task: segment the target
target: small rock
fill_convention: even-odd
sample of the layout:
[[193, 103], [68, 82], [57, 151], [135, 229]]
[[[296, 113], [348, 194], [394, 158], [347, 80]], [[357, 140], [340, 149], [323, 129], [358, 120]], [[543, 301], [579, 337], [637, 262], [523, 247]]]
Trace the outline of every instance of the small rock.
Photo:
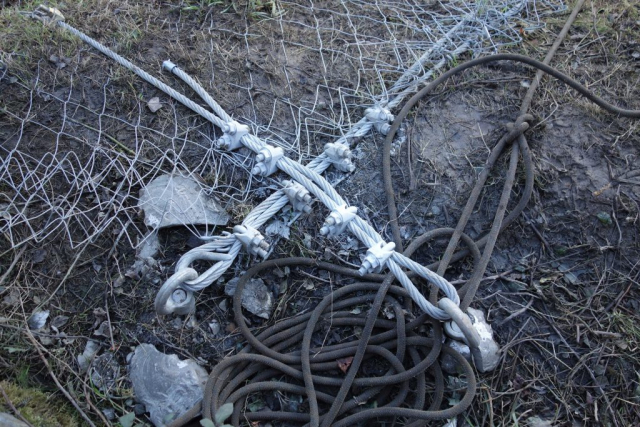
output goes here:
[[171, 422], [191, 408], [204, 397], [204, 387], [208, 377], [207, 372], [193, 360], [181, 360], [175, 355], [166, 355], [158, 351], [152, 344], [142, 344], [136, 348], [130, 364], [130, 378], [137, 401], [143, 404], [150, 415], [150, 420], [157, 426], [163, 426]]
[[[242, 306], [247, 310], [253, 314], [264, 319], [269, 319], [270, 316], [273, 309], [273, 297], [260, 277], [249, 281], [245, 286], [243, 290], [242, 301]], [[239, 278], [235, 278], [226, 283], [225, 288], [225, 293], [230, 296], [234, 295]]]
[[117, 361], [114, 354], [109, 352], [96, 357], [91, 365], [91, 367], [89, 375], [94, 385], [98, 387], [101, 391], [108, 392], [116, 387], [117, 381], [120, 376], [120, 366]]
[[578, 280], [578, 279], [577, 275], [572, 272], [567, 272], [566, 274], [565, 272], [563, 279], [569, 284], [575, 284]]
[[210, 322], [208, 326], [209, 326], [211, 332], [214, 336], [218, 334], [219, 333], [221, 328], [220, 323], [216, 320], [214, 318], [214, 320]]
[[62, 69], [66, 67], [70, 61], [69, 58], [61, 57], [58, 56], [54, 54], [50, 56], [49, 61], [56, 65], [58, 69]]
[[108, 338], [110, 337], [111, 331], [109, 327], [109, 322], [107, 321], [103, 321], [98, 328], [93, 333], [93, 335]]
[[115, 410], [112, 408], [105, 408], [101, 410], [106, 419], [110, 421], [115, 419], [116, 415]]
[[[463, 369], [454, 358], [448, 354], [443, 353], [440, 359], [442, 369], [447, 373], [452, 374], [457, 374]], [[451, 347], [459, 353], [469, 361], [471, 362], [471, 354], [470, 350], [468, 346], [464, 344], [454, 340], [448, 340], [444, 345]]]
[[43, 249], [38, 249], [40, 250], [35, 250], [32, 255], [32, 262], [35, 264], [41, 263], [46, 259], [47, 251]]
[[597, 216], [598, 220], [604, 225], [608, 226], [612, 225], [613, 222], [611, 217], [609, 213], [603, 211], [597, 214]]
[[146, 411], [145, 405], [138, 403], [134, 405], [133, 408], [135, 415], [139, 415], [137, 416], [144, 414]]
[[531, 427], [552, 427], [553, 425], [552, 421], [543, 419], [537, 416], [533, 416], [535, 417], [531, 417], [526, 420], [526, 426]]

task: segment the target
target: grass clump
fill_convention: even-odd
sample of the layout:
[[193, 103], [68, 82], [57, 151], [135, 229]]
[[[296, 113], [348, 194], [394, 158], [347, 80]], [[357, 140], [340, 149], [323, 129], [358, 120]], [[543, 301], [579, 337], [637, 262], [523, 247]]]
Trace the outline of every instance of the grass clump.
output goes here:
[[[79, 423], [72, 409], [66, 402], [55, 396], [35, 388], [23, 387], [7, 381], [1, 381], [0, 388], [3, 389], [9, 399], [24, 418], [35, 427], [77, 427]], [[0, 411], [11, 413], [11, 409], [4, 399], [0, 399]]]

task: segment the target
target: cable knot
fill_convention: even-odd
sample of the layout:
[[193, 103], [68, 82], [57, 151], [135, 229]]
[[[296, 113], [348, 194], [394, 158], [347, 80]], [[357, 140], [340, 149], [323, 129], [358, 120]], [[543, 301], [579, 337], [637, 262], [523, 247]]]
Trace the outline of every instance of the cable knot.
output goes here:
[[525, 132], [530, 126], [530, 122], [534, 121], [534, 117], [530, 114], [522, 114], [516, 118], [515, 122], [509, 123], [506, 126], [508, 131], [516, 134], [512, 140], [513, 142], [521, 134]]

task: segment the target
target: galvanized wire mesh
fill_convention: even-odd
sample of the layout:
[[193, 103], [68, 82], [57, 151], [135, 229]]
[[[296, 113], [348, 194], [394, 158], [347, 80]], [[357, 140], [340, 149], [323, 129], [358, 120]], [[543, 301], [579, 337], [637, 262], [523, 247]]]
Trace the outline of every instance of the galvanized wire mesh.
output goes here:
[[[521, 42], [522, 34], [540, 27], [543, 15], [565, 10], [560, 0], [502, 0], [434, 2], [410, 1], [350, 1], [272, 2], [268, 10], [245, 10], [246, 20], [227, 19], [215, 7], [188, 24], [199, 28], [193, 56], [210, 59], [211, 67], [198, 70], [195, 76], [237, 120], [251, 125], [254, 133], [270, 143], [282, 146], [293, 159], [306, 161], [322, 150], [323, 145], [343, 135], [363, 116], [366, 107], [391, 101], [399, 94], [412, 92], [436, 62], [456, 60], [451, 54], [464, 46], [473, 57]], [[249, 172], [252, 160], [242, 152], [232, 154], [218, 151], [213, 143], [218, 135], [203, 121], [166, 99], [162, 120], [149, 112], [143, 99], [130, 111], [122, 111], [112, 79], [92, 81], [96, 92], [88, 96], [78, 80], [90, 77], [70, 75], [68, 84], [60, 85], [54, 80], [41, 78], [41, 69], [49, 65], [44, 57], [32, 79], [27, 80], [15, 77], [8, 58], [12, 52], [1, 52], [0, 85], [0, 230], [11, 246], [63, 237], [73, 247], [90, 242], [107, 231], [135, 246], [147, 230], [140, 228], [138, 200], [139, 190], [160, 174], [180, 171], [199, 179], [203, 193], [213, 193], [230, 209], [266, 196], [271, 182], [254, 182]], [[418, 73], [410, 78], [400, 78], [411, 67]], [[168, 84], [175, 85], [175, 79], [155, 74]], [[73, 18], [73, 10], [66, 10], [67, 17]], [[171, 44], [165, 51], [171, 55]]]

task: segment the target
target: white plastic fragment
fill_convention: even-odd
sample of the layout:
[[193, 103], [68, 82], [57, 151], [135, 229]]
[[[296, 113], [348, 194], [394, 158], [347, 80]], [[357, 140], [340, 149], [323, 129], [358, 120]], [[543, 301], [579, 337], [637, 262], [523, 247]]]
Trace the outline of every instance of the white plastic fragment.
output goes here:
[[268, 176], [274, 173], [277, 169], [277, 162], [284, 156], [284, 152], [281, 147], [272, 146], [267, 144], [260, 150], [256, 156], [256, 163], [251, 173], [255, 175]]
[[395, 243], [391, 242], [387, 243], [383, 241], [379, 241], [368, 249], [364, 260], [359, 270], [359, 274], [363, 275], [367, 273], [376, 273], [380, 271], [386, 262], [393, 253], [395, 248]]
[[232, 151], [242, 147], [243, 145], [241, 141], [242, 137], [249, 133], [249, 129], [247, 125], [241, 124], [236, 121], [232, 121], [227, 123], [227, 127], [224, 131], [223, 135], [218, 141], [218, 148], [224, 149], [230, 151]]
[[391, 127], [390, 123], [393, 123], [394, 117], [388, 109], [377, 106], [375, 107], [370, 107], [365, 110], [365, 116], [373, 125], [377, 131], [384, 135], [387, 135]]
[[154, 113], [158, 111], [158, 110], [162, 108], [162, 104], [159, 97], [153, 97], [148, 101], [147, 106], [152, 113]]
[[352, 153], [350, 149], [345, 145], [340, 143], [327, 143], [324, 148], [324, 152], [327, 156], [327, 159], [332, 163], [334, 167], [343, 172], [352, 172], [356, 169], [351, 160]]
[[297, 182], [293, 181], [285, 180], [281, 182], [284, 186], [283, 191], [288, 198], [295, 211], [300, 211], [308, 214], [311, 210], [311, 205], [312, 199], [310, 194], [308, 190], [303, 186]]
[[347, 207], [346, 204], [335, 208], [326, 219], [323, 226], [320, 230], [320, 234], [332, 237], [336, 236], [342, 233], [350, 221], [356, 217], [357, 213], [357, 209], [355, 206]]
[[236, 237], [243, 245], [246, 251], [252, 255], [259, 256], [265, 259], [268, 253], [269, 246], [260, 232], [254, 228], [248, 225], [236, 225], [233, 230], [233, 232]]

